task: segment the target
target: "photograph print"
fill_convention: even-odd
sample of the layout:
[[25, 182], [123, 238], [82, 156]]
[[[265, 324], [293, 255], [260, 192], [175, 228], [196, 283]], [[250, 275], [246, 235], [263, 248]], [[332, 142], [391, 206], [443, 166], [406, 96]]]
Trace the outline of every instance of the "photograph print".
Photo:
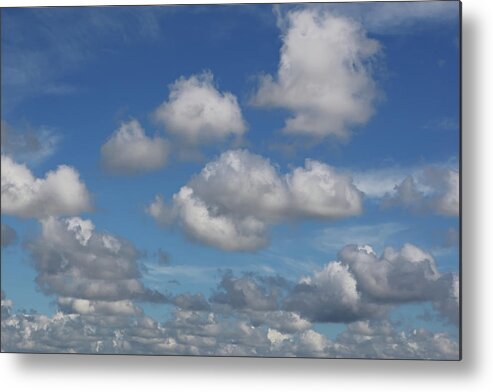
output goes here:
[[385, 2], [1, 8], [1, 353], [40, 353], [442, 360], [461, 360], [461, 214], [460, 187], [461, 139], [461, 4], [457, 1]]

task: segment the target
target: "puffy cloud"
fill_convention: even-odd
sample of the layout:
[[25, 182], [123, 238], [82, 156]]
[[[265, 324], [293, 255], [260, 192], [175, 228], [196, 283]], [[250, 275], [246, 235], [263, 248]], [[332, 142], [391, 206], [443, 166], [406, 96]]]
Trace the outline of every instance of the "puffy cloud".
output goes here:
[[3, 223], [1, 223], [1, 248], [6, 247], [11, 245], [15, 243], [17, 239], [17, 234], [15, 230], [11, 227]]
[[1, 153], [13, 156], [22, 161], [29, 161], [36, 162], [45, 158], [53, 153], [59, 141], [59, 136], [51, 130], [43, 127], [38, 130], [29, 128], [20, 130], [14, 128], [2, 119], [1, 124]]
[[400, 206], [417, 212], [430, 211], [438, 215], [458, 216], [460, 203], [459, 193], [460, 183], [459, 174], [457, 171], [436, 166], [430, 166], [417, 174], [408, 176], [399, 184], [395, 186], [394, 192], [383, 199], [382, 205], [385, 207]]
[[376, 40], [368, 38], [361, 25], [353, 20], [317, 8], [307, 8], [300, 10], [290, 11], [281, 22], [283, 43], [280, 54], [278, 73], [275, 77], [268, 75], [261, 79], [259, 88], [253, 100], [254, 104], [260, 106], [286, 108], [294, 114], [286, 122], [284, 131], [288, 133], [322, 137], [329, 135], [344, 139], [349, 136], [351, 127], [364, 124], [369, 120], [373, 112], [377, 94], [376, 84], [372, 78], [370, 64], [380, 51], [380, 45]]
[[26, 245], [31, 254], [32, 262], [37, 273], [36, 282], [43, 292], [57, 295], [60, 308], [67, 312], [73, 312], [83, 314], [137, 314], [138, 310], [131, 301], [167, 302], [167, 298], [163, 294], [147, 288], [140, 281], [141, 275], [138, 264], [140, 254], [129, 241], [104, 233], [97, 232], [91, 221], [78, 218], [60, 219], [51, 217], [41, 220], [42, 232], [40, 237]]
[[285, 309], [296, 312], [312, 321], [325, 322], [348, 322], [372, 318], [381, 318], [395, 305], [412, 302], [430, 302], [450, 320], [458, 321], [458, 303], [453, 295], [454, 289], [458, 283], [451, 274], [439, 274], [433, 256], [412, 244], [406, 244], [399, 250], [387, 247], [379, 258], [370, 246], [348, 245], [339, 252], [338, 261], [331, 262], [309, 276], [302, 278], [285, 299]]
[[168, 100], [162, 103], [155, 111], [155, 119], [164, 125], [167, 132], [174, 135], [183, 142], [190, 144], [207, 143], [220, 141], [232, 136], [241, 136], [247, 128], [236, 97], [229, 92], [219, 92], [213, 83], [213, 76], [211, 72], [204, 72], [197, 75], [193, 75], [188, 78], [182, 77], [173, 83], [170, 87], [170, 92]]
[[119, 129], [114, 132], [110, 138], [101, 148], [101, 155], [103, 164], [106, 169], [111, 172], [123, 174], [132, 174], [155, 170], [164, 166], [170, 153], [170, 145], [166, 140], [157, 136], [153, 138], [147, 136], [143, 128], [137, 120], [131, 120], [120, 125]]
[[197, 241], [226, 250], [255, 250], [268, 244], [268, 231], [270, 226], [282, 221], [298, 220], [314, 218], [321, 219], [334, 219], [349, 216], [358, 215], [362, 209], [362, 195], [353, 184], [350, 177], [321, 162], [307, 160], [304, 167], [299, 167], [284, 175], [280, 174], [278, 170], [269, 160], [245, 150], [230, 150], [220, 155], [218, 159], [208, 163], [199, 174], [195, 176], [173, 196], [172, 205], [168, 207], [159, 195], [147, 208], [147, 212], [161, 224], [169, 223], [174, 219], [178, 221], [188, 235]]
[[16, 163], [9, 156], [1, 155], [1, 210], [3, 214], [13, 215], [24, 218], [41, 218], [60, 215], [71, 215], [90, 210], [91, 206], [90, 196], [85, 184], [79, 179], [79, 174], [74, 168], [64, 165], [59, 166], [55, 171], [49, 171], [44, 178], [36, 178], [31, 172], [26, 165]]

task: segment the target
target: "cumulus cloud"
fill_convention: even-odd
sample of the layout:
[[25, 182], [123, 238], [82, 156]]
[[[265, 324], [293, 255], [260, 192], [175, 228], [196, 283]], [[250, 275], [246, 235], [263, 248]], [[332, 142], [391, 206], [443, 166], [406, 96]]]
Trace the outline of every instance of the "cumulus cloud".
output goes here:
[[283, 221], [309, 219], [333, 219], [356, 215], [362, 212], [362, 195], [353, 184], [350, 177], [321, 162], [306, 159], [305, 167], [299, 167], [284, 175], [269, 160], [245, 150], [229, 150], [205, 166], [199, 174], [195, 176], [173, 196], [171, 205], [166, 205], [159, 195], [147, 208], [147, 212], [160, 223], [165, 224], [176, 219], [188, 235], [197, 241], [226, 250], [252, 250], [261, 248], [268, 243], [268, 231], [271, 225]]
[[286, 121], [284, 132], [319, 137], [333, 136], [346, 140], [352, 127], [366, 123], [373, 113], [378, 93], [376, 84], [372, 77], [371, 63], [380, 52], [380, 45], [376, 40], [368, 38], [361, 25], [352, 19], [333, 14], [325, 10], [314, 8], [307, 8], [300, 10], [290, 11], [281, 22], [282, 32], [282, 45], [277, 76], [268, 75], [261, 78], [259, 87], [253, 99], [253, 103], [258, 106], [284, 108], [292, 112], [292, 116]]
[[33, 265], [37, 273], [36, 280], [37, 285], [44, 293], [57, 296], [58, 304], [65, 313], [92, 314], [110, 314], [125, 315], [138, 314], [139, 310], [134, 306], [133, 301], [166, 302], [167, 298], [163, 294], [147, 288], [142, 284], [138, 261], [141, 255], [130, 242], [107, 233], [96, 232], [93, 222], [76, 217], [67, 219], [58, 219], [51, 217], [41, 220], [42, 230], [40, 237], [27, 243], [26, 246], [31, 255]]
[[286, 298], [285, 306], [288, 310], [295, 311], [312, 321], [325, 322], [348, 322], [371, 318], [379, 318], [386, 314], [391, 307], [400, 304], [414, 302], [431, 302], [450, 319], [458, 320], [458, 303], [453, 301], [452, 293], [456, 284], [453, 275], [440, 273], [432, 256], [423, 250], [411, 244], [406, 244], [399, 250], [387, 246], [379, 258], [369, 245], [364, 246], [348, 245], [340, 251], [337, 260], [327, 264], [320, 270], [314, 271], [312, 275], [302, 278]]
[[200, 74], [190, 76], [189, 78], [181, 77], [170, 86], [170, 92], [168, 100], [164, 102], [156, 109], [154, 114], [157, 121], [165, 127], [166, 131], [185, 143], [195, 145], [199, 143], [211, 143], [223, 140], [231, 136], [241, 136], [247, 128], [235, 95], [229, 92], [220, 92], [214, 84], [212, 72], [207, 71]]
[[15, 243], [17, 239], [17, 234], [15, 230], [7, 224], [1, 223], [1, 248], [6, 247], [11, 245]]
[[383, 199], [382, 206], [387, 207], [400, 206], [413, 211], [422, 212], [430, 211], [436, 214], [450, 216], [458, 216], [460, 203], [459, 192], [460, 184], [459, 173], [451, 169], [435, 166], [430, 166], [415, 175], [408, 176], [399, 184], [395, 186], [394, 191]]
[[109, 140], [101, 147], [101, 156], [103, 165], [109, 172], [124, 174], [134, 174], [159, 169], [165, 165], [170, 153], [170, 145], [166, 140], [157, 136], [153, 137], [148, 137], [140, 124], [137, 120], [130, 120], [129, 122], [123, 123], [120, 126], [111, 136]]
[[3, 214], [13, 215], [24, 218], [43, 218], [48, 216], [71, 215], [90, 210], [91, 206], [90, 195], [84, 183], [80, 180], [78, 172], [70, 166], [60, 165], [56, 170], [48, 172], [44, 178], [36, 178], [26, 165], [17, 163], [9, 156], [1, 155], [1, 210]]

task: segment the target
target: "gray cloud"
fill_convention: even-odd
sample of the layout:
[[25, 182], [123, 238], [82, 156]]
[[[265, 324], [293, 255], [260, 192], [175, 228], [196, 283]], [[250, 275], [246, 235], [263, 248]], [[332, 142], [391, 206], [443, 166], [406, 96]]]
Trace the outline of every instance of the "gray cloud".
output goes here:
[[21, 161], [26, 161], [35, 163], [47, 157], [53, 153], [59, 141], [59, 136], [53, 131], [44, 127], [38, 129], [34, 129], [30, 127], [20, 130], [14, 128], [2, 119], [1, 124], [1, 148], [2, 154], [10, 155]]
[[78, 218], [63, 219], [48, 218], [41, 221], [42, 233], [39, 238], [25, 244], [31, 255], [33, 265], [37, 273], [36, 282], [43, 293], [56, 295], [59, 304], [65, 313], [72, 312], [82, 314], [139, 314], [138, 310], [131, 301], [165, 302], [169, 299], [159, 292], [146, 288], [140, 281], [141, 273], [137, 262], [141, 255], [130, 242], [107, 233], [97, 232], [91, 221]]
[[28, 352], [68, 352], [89, 353], [213, 355], [226, 356], [295, 356], [345, 358], [357, 357], [368, 358], [458, 359], [458, 344], [456, 340], [444, 333], [433, 333], [424, 329], [399, 331], [389, 321], [373, 322], [361, 322], [349, 324], [347, 329], [332, 340], [309, 328], [303, 328], [292, 333], [283, 333], [271, 327], [255, 327], [248, 320], [221, 316], [214, 313], [176, 310], [168, 321], [160, 323], [144, 315], [127, 318], [119, 316], [99, 317], [58, 313], [52, 317], [36, 314], [13, 313], [12, 302], [2, 297], [2, 350]]
[[152, 138], [147, 136], [143, 128], [137, 120], [131, 120], [123, 124], [114, 132], [106, 143], [101, 146], [101, 157], [104, 168], [110, 172], [120, 174], [134, 174], [156, 170], [164, 166], [170, 153], [171, 148], [169, 142], [162, 138], [157, 136]]
[[205, 167], [174, 195], [170, 206], [165, 204], [163, 198], [159, 196], [148, 206], [147, 211], [158, 223], [166, 225], [176, 220], [190, 237], [200, 242], [225, 250], [243, 251], [256, 249], [266, 246], [268, 242], [268, 232], [271, 225], [284, 221], [294, 221], [306, 219], [336, 219], [360, 214], [362, 209], [362, 195], [352, 183], [351, 177], [337, 172], [334, 168], [318, 161], [306, 160], [304, 167], [299, 167], [284, 175], [280, 174], [277, 168], [269, 160], [245, 150], [231, 150], [222, 154], [215, 160], [208, 163]]
[[15, 230], [7, 224], [1, 223], [1, 247], [3, 248], [11, 245], [15, 243], [17, 239], [17, 234]]
[[383, 199], [382, 206], [387, 207], [401, 206], [416, 212], [425, 212], [429, 211], [439, 215], [458, 216], [460, 203], [459, 196], [459, 174], [457, 171], [436, 166], [429, 166], [419, 173], [407, 177], [399, 184], [395, 186], [394, 192]]
[[454, 288], [458, 283], [451, 274], [440, 274], [431, 255], [417, 247], [407, 243], [399, 250], [387, 247], [379, 258], [371, 247], [351, 245], [345, 247], [339, 252], [338, 261], [331, 262], [311, 275], [301, 279], [286, 299], [285, 305], [288, 310], [295, 311], [312, 321], [327, 322], [347, 322], [384, 317], [393, 306], [404, 303], [417, 302], [431, 302], [450, 320], [458, 321], [458, 302], [453, 298]]

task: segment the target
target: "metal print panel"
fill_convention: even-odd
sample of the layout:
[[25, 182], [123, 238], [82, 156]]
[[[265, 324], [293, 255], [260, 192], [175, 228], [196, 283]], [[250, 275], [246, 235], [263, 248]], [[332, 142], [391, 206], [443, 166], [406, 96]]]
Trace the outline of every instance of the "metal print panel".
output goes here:
[[455, 1], [410, 2], [173, 6], [6, 8], [1, 9], [1, 352], [55, 353], [460, 360], [460, 3]]

